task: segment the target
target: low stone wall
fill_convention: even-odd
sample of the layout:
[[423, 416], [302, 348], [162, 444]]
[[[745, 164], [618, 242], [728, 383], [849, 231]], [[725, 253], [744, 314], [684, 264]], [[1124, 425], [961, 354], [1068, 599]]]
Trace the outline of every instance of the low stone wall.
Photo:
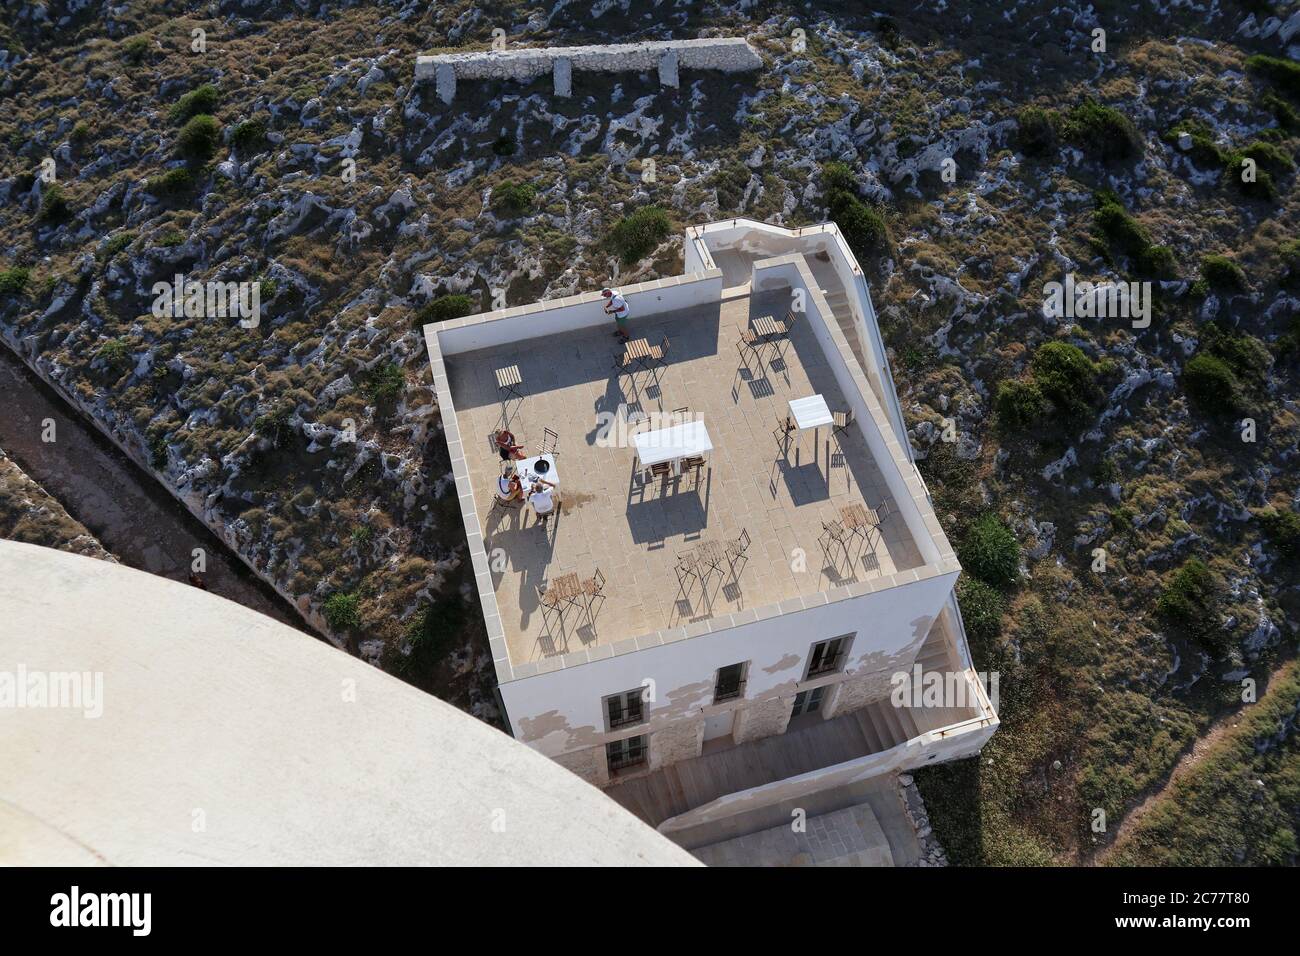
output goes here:
[[481, 51], [423, 56], [416, 58], [415, 81], [436, 81], [438, 96], [447, 104], [453, 100], [458, 80], [505, 79], [527, 82], [550, 73], [553, 77], [556, 96], [571, 96], [571, 78], [574, 71], [601, 72], [638, 72], [657, 71], [662, 86], [678, 87], [680, 69], [703, 69], [733, 72], [756, 70], [762, 66], [762, 59], [744, 37], [732, 37], [584, 46]]

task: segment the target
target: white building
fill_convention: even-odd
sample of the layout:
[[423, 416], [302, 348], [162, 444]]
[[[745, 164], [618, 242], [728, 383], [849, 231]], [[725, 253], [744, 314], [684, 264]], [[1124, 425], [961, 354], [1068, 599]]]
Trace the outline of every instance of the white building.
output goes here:
[[[953, 589], [961, 570], [914, 465], [865, 279], [834, 224], [793, 230], [733, 219], [687, 230], [683, 276], [621, 287], [631, 311], [631, 367], [597, 292], [477, 315], [424, 328], [501, 695], [514, 736], [583, 777], [688, 848], [779, 818], [787, 807], [883, 773], [976, 753], [996, 729], [998, 716], [972, 666]], [[552, 445], [561, 510], [543, 523], [529, 510], [493, 504], [500, 464], [492, 437], [505, 423], [530, 456]], [[645, 436], [678, 422], [702, 422], [710, 445], [699, 468], [674, 460], [666, 477], [649, 470], [663, 444]], [[890, 699], [898, 677], [919, 668], [945, 687], [944, 694]], [[836, 422], [800, 417], [787, 432], [786, 417], [824, 403]], [[574, 595], [572, 585], [603, 578], [599, 596]]]
[[204, 590], [111, 562], [0, 539], [0, 852], [2, 866], [77, 866], [696, 865], [695, 860], [597, 791], [498, 731], [443, 702], [317, 639]]

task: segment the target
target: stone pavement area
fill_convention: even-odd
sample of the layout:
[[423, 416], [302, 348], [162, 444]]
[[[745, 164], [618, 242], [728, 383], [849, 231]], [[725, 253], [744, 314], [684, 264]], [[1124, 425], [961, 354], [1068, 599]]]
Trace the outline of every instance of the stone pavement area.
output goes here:
[[708, 866], [894, 866], [894, 859], [884, 833], [870, 805], [860, 805], [807, 819], [805, 833], [794, 832], [791, 825], [777, 827], [694, 850], [693, 854]]
[[[669, 337], [668, 363], [656, 372], [616, 373], [612, 358], [619, 345], [605, 326], [448, 356], [448, 376], [467, 453], [467, 458], [511, 659], [514, 665], [599, 645], [610, 645], [713, 617], [737, 614], [850, 582], [920, 567], [920, 554], [901, 517], [890, 517], [870, 546], [828, 555], [821, 547], [822, 522], [840, 518], [840, 507], [861, 502], [876, 507], [887, 495], [877, 463], [855, 427], [836, 439], [828, 427], [795, 433], [784, 447], [774, 435], [778, 417], [788, 413], [788, 400], [822, 393], [831, 409], [847, 404], [808, 323], [796, 328], [782, 360], [770, 353], [746, 367], [735, 346], [741, 331], [757, 315], [785, 315], [789, 296], [773, 292], [631, 321], [633, 335], [657, 344]], [[547, 427], [558, 434], [561, 513], [540, 527], [528, 512], [492, 510], [492, 492], [500, 463], [488, 440], [504, 415], [529, 452], [535, 453]], [[704, 422], [715, 448], [700, 476], [642, 485], [636, 472], [629, 434], [644, 416], [672, 416], [677, 409]], [[753, 540], [745, 562], [681, 589], [674, 570], [679, 554], [709, 540], [726, 544], [744, 529]], [[575, 572], [586, 579], [599, 567], [606, 579], [605, 596], [589, 622], [584, 607], [543, 616], [536, 591], [561, 574]], [[499, 400], [494, 369], [515, 364], [521, 370], [523, 399]]]

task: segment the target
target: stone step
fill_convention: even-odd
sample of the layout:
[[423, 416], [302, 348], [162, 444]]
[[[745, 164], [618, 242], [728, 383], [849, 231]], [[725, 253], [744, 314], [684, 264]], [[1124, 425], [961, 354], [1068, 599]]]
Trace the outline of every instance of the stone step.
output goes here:
[[877, 724], [873, 716], [873, 708], [871, 704], [854, 712], [864, 736], [872, 753], [878, 752], [888, 749], [887, 736]]

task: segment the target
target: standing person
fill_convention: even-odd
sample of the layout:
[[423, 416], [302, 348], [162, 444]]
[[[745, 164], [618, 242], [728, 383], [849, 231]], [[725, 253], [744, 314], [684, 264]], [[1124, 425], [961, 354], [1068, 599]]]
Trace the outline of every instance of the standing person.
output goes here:
[[627, 322], [630, 312], [627, 302], [620, 293], [609, 288], [604, 288], [600, 294], [606, 299], [604, 307], [605, 314], [613, 316], [616, 323], [615, 335], [626, 341], [631, 337], [627, 329]]

